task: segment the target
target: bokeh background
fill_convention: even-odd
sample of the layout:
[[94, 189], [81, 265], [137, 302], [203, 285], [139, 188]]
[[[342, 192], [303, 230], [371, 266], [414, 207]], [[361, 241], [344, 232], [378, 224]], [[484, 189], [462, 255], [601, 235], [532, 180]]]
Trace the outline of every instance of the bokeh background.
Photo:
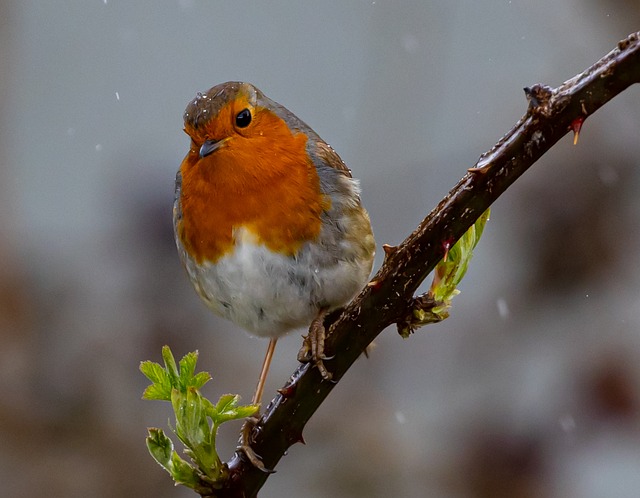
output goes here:
[[[166, 427], [170, 407], [139, 399], [146, 383], [137, 366], [142, 359], [159, 360], [161, 345], [170, 344], [177, 356], [198, 348], [201, 368], [214, 374], [205, 394], [212, 398], [229, 391], [250, 399], [266, 343], [213, 316], [200, 302], [178, 262], [170, 224], [174, 174], [188, 146], [181, 119], [185, 104], [197, 93], [226, 80], [249, 80], [305, 120], [338, 151], [362, 182], [364, 202], [370, 212], [378, 244], [400, 242], [457, 181], [526, 111], [523, 87], [539, 82], [556, 85], [585, 69], [640, 26], [640, 3], [632, 0], [507, 0], [484, 2], [468, 0], [248, 1], [3, 0], [0, 7], [0, 478], [4, 497], [189, 497], [148, 456], [144, 443], [147, 425]], [[392, 328], [381, 335], [370, 358], [359, 360], [307, 426], [305, 446], [293, 446], [259, 496], [354, 497], [637, 497], [640, 489], [640, 190], [640, 88], [632, 88], [587, 120], [577, 148], [567, 136], [495, 204], [490, 222], [448, 320], [402, 340]], [[265, 395], [272, 395], [294, 369], [300, 338], [295, 334], [280, 343]], [[232, 456], [239, 425], [223, 429], [220, 445], [224, 457]]]

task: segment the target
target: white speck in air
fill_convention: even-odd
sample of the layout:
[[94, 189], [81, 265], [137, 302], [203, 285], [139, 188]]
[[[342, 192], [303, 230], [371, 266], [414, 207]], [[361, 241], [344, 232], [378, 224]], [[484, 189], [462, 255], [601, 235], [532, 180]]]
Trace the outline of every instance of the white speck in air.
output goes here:
[[505, 299], [503, 298], [498, 298], [496, 302], [497, 307], [499, 315], [503, 320], [505, 320], [509, 317], [510, 313], [510, 311], [507, 303]]
[[576, 428], [576, 424], [575, 420], [572, 415], [566, 414], [561, 417], [559, 421], [561, 429], [565, 432], [571, 432], [575, 430]]

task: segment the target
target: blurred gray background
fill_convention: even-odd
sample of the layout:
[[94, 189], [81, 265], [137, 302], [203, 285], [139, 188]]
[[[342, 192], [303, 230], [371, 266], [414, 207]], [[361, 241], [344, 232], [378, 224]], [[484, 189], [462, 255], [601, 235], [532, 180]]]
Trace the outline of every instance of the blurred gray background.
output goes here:
[[[173, 486], [169, 476], [148, 456], [144, 443], [147, 425], [166, 427], [170, 407], [139, 399], [147, 382], [137, 370], [140, 360], [159, 360], [161, 345], [170, 344], [177, 356], [198, 348], [202, 367], [215, 376], [204, 392], [211, 399], [230, 391], [250, 400], [266, 344], [212, 315], [198, 299], [178, 262], [170, 223], [174, 174], [189, 144], [181, 129], [184, 106], [197, 93], [225, 80], [249, 80], [306, 121], [338, 151], [362, 183], [364, 202], [370, 212], [378, 245], [399, 243], [489, 147], [525, 113], [523, 87], [539, 82], [555, 86], [583, 70], [640, 27], [640, 3], [630, 0], [373, 1], [271, 2], [183, 0], [165, 1], [84, 0], [51, 2], [4, 0], [0, 5], [0, 481], [6, 497], [187, 497], [195, 494]], [[392, 328], [381, 335], [370, 359], [360, 359], [307, 426], [306, 445], [293, 446], [259, 496], [352, 497], [637, 497], [640, 486], [640, 179], [640, 88], [632, 88], [587, 120], [577, 148], [568, 135], [494, 205], [492, 217], [448, 320], [402, 340]], [[265, 394], [269, 399], [297, 365], [298, 333], [280, 342]], [[219, 437], [223, 457], [231, 456], [240, 424], [230, 426]]]

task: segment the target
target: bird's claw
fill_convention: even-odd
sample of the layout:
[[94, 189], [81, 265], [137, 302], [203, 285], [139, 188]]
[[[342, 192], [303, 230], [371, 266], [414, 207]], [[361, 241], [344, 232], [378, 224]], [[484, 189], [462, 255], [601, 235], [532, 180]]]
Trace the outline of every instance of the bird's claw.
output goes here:
[[242, 452], [253, 466], [265, 473], [275, 473], [275, 470], [266, 468], [260, 456], [256, 454], [250, 445], [252, 441], [252, 432], [260, 419], [256, 416], [246, 418], [242, 427], [240, 443], [237, 450]]
[[303, 344], [298, 354], [298, 361], [305, 363], [312, 362], [318, 369], [323, 379], [328, 380], [332, 380], [332, 374], [328, 371], [324, 365], [324, 360], [331, 360], [333, 356], [327, 357], [324, 353], [324, 347], [326, 335], [326, 331], [324, 325], [324, 319], [328, 310], [321, 310], [317, 317], [311, 323], [308, 334], [303, 337]]

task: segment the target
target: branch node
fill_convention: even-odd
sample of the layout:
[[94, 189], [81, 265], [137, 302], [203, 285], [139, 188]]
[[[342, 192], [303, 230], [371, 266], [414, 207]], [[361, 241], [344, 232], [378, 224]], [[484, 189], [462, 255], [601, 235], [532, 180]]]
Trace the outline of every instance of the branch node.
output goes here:
[[636, 32], [629, 35], [626, 39], [619, 41], [617, 46], [619, 50], [623, 51], [627, 49], [632, 43], [637, 43], [640, 39], [640, 32]]
[[529, 103], [529, 111], [534, 115], [541, 115], [545, 117], [550, 117], [552, 109], [551, 103], [554, 92], [553, 88], [546, 85], [536, 84], [531, 87], [525, 87], [524, 90], [526, 96]]
[[397, 322], [397, 328], [398, 332], [403, 338], [407, 338], [419, 328], [425, 325], [439, 322], [445, 319], [449, 314], [445, 312], [435, 313], [434, 309], [440, 307], [443, 303], [435, 300], [430, 291], [411, 299], [407, 305], [405, 314]]

